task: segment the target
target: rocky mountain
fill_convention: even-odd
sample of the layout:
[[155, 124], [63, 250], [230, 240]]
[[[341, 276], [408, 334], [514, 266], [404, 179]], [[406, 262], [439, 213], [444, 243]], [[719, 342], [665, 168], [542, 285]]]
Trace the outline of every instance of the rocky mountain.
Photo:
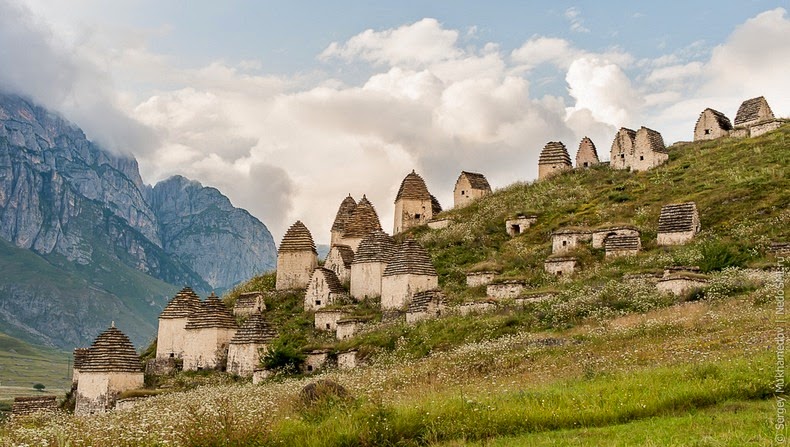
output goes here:
[[[16, 95], [0, 94], [0, 238], [8, 242], [10, 247], [28, 250], [75, 282], [84, 298], [101, 291], [119, 299], [134, 314], [141, 307], [126, 300], [140, 300], [155, 311], [139, 317], [152, 324], [172, 285], [190, 285], [197, 290], [205, 291], [229, 287], [256, 274], [274, 267], [276, 260], [274, 241], [265, 225], [245, 211], [234, 207], [219, 191], [181, 177], [174, 177], [152, 187], [143, 184], [136, 160], [131, 156], [111, 154], [87, 139], [81, 130], [62, 118]], [[66, 346], [66, 340], [83, 340], [82, 335], [67, 336], [65, 340], [51, 339], [53, 334], [76, 322], [66, 317], [85, 311], [89, 306], [60, 299], [57, 287], [47, 289], [48, 278], [39, 278], [44, 284], [36, 284], [34, 270], [22, 275], [33, 282], [16, 281], [5, 275], [0, 279], [0, 318], [36, 338]], [[111, 306], [87, 317], [110, 319], [119, 311]], [[129, 287], [121, 287], [111, 278], [96, 284], [97, 272], [108, 272]], [[39, 261], [16, 265], [12, 257], [7, 257], [5, 267], [23, 270]], [[62, 322], [37, 320], [44, 307], [52, 320], [66, 318]], [[152, 279], [145, 287], [137, 287], [143, 277]], [[127, 288], [137, 289], [132, 299], [125, 295]], [[20, 305], [22, 301], [36, 305]]]
[[[204, 187], [198, 182], [179, 176], [174, 176], [155, 185], [150, 193], [150, 201], [159, 225], [159, 233], [164, 251], [175, 255], [214, 288], [225, 288], [246, 280], [263, 271], [274, 269], [276, 265], [276, 249], [272, 236], [261, 222], [243, 209], [234, 208], [229, 200], [215, 188]], [[253, 245], [246, 241], [258, 241]]]

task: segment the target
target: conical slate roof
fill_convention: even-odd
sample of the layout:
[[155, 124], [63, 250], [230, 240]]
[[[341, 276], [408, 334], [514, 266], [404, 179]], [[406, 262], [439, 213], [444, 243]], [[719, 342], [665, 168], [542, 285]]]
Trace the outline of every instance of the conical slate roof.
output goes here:
[[568, 166], [572, 166], [570, 157], [566, 148], [562, 142], [548, 142], [541, 152], [539, 159], [539, 164], [555, 164], [560, 163]]
[[113, 325], [97, 337], [84, 359], [79, 369], [81, 373], [88, 372], [142, 372], [140, 360], [129, 338]]
[[363, 194], [363, 197], [357, 205], [348, 221], [347, 221], [343, 235], [344, 238], [362, 238], [369, 234], [370, 232], [381, 229], [379, 218], [373, 206]]
[[237, 328], [235, 319], [228, 308], [219, 299], [212, 291], [211, 296], [201, 303], [199, 307], [194, 313], [189, 316], [185, 329], [191, 329], [220, 328]]
[[390, 261], [394, 254], [395, 248], [395, 244], [394, 239], [381, 230], [373, 231], [361, 241], [356, 254], [354, 257], [353, 264], [379, 262], [386, 263]]
[[422, 177], [413, 170], [412, 172], [405, 177], [401, 184], [395, 200], [396, 201], [403, 199], [431, 200], [431, 196]]
[[261, 313], [253, 313], [239, 329], [229, 343], [232, 344], [259, 344], [268, 343], [277, 337], [277, 333], [268, 323]]
[[421, 275], [438, 276], [431, 259], [427, 252], [414, 240], [408, 239], [396, 247], [394, 255], [388, 264], [382, 276], [391, 276], [408, 274]]
[[304, 224], [300, 221], [296, 221], [286, 232], [279, 247], [278, 252], [297, 251], [310, 251], [317, 253], [313, 239], [310, 232]]
[[330, 231], [338, 231], [343, 232], [346, 224], [350, 218], [354, 210], [357, 206], [356, 202], [350, 194], [341, 202], [341, 203]]
[[187, 318], [200, 304], [200, 299], [196, 293], [189, 287], [185, 287], [180, 291], [179, 291], [163, 310], [159, 317], [161, 319], [168, 319]]
[[737, 112], [734, 124], [738, 125], [760, 119], [760, 110], [764, 107], [767, 111], [766, 115], [770, 118], [774, 117], [773, 113], [770, 108], [766, 100], [763, 96], [750, 99], [743, 102], [740, 106]]
[[427, 311], [431, 302], [433, 302], [437, 305], [442, 305], [446, 304], [446, 297], [440, 290], [429, 290], [427, 291], [419, 292], [414, 295], [408, 307], [408, 312], [412, 313], [417, 312], [422, 312]]

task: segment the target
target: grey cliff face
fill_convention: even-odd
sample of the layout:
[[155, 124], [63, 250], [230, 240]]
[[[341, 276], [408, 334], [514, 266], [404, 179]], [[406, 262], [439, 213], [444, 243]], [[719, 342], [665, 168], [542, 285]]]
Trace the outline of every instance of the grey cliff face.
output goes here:
[[176, 255], [215, 288], [224, 288], [232, 286], [255, 275], [274, 268], [276, 264], [276, 250], [273, 238], [266, 227], [257, 219], [242, 209], [234, 208], [228, 199], [215, 188], [206, 187], [178, 175], [156, 184], [151, 193], [151, 203], [158, 221], [162, 243], [165, 250]]
[[[80, 300], [64, 300], [65, 293], [57, 287], [37, 287], [8, 278], [0, 278], [0, 319], [49, 342], [59, 343], [57, 334], [65, 334], [65, 340], [81, 340], [83, 333], [73, 325], [105, 327], [114, 314], [126, 314], [129, 322], [142, 317], [143, 326], [153, 325], [166, 297], [158, 292], [169, 293], [169, 284], [181, 287], [187, 284], [200, 291], [229, 287], [275, 266], [276, 250], [273, 239], [265, 225], [243, 210], [235, 208], [219, 191], [181, 177], [170, 178], [152, 188], [143, 183], [136, 160], [130, 156], [110, 154], [88, 140], [82, 131], [67, 121], [17, 96], [0, 93], [0, 238], [13, 247], [30, 250], [71, 278], [79, 277], [73, 293], [83, 294]], [[96, 312], [86, 314], [85, 296], [116, 300], [113, 305], [93, 306]], [[0, 263], [16, 262], [8, 247], [6, 257], [0, 252]], [[146, 277], [135, 272], [142, 272], [164, 282], [152, 285]], [[100, 281], [95, 278], [106, 273], [107, 277]], [[102, 319], [100, 324], [90, 316]]]

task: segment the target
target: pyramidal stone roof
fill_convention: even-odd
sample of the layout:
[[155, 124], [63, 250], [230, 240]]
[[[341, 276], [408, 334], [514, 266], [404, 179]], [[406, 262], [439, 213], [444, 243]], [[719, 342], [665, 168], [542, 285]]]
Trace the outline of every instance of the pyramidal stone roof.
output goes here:
[[637, 136], [641, 133], [646, 135], [649, 147], [651, 151], [657, 152], [661, 152], [665, 153], [668, 152], [662, 137], [660, 133], [656, 131], [643, 126], [637, 132]]
[[138, 356], [129, 338], [119, 330], [113, 325], [98, 336], [88, 351], [79, 368], [80, 372], [138, 372], [142, 373], [142, 367]]
[[633, 250], [638, 250], [640, 246], [640, 237], [635, 235], [612, 235], [604, 239], [604, 247], [606, 251]]
[[317, 275], [323, 275], [324, 281], [329, 289], [330, 293], [345, 294], [346, 292], [334, 271], [323, 267], [317, 267], [314, 271], [311, 280]]
[[343, 235], [344, 238], [363, 238], [372, 231], [381, 229], [380, 220], [373, 205], [369, 201], [363, 194], [363, 197], [357, 205], [346, 224]]
[[353, 264], [370, 263], [377, 262], [388, 263], [393, 257], [395, 250], [395, 243], [392, 237], [388, 235], [383, 231], [379, 229], [369, 234], [361, 241], [353, 260]]
[[350, 267], [353, 262], [355, 256], [353, 251], [350, 246], [338, 244], [333, 245], [331, 250], [336, 250], [339, 254], [346, 269], [350, 268]]
[[579, 148], [577, 154], [577, 160], [579, 159], [579, 155], [585, 152], [589, 152], [593, 156], [595, 160], [599, 160], [599, 158], [596, 147], [592, 140], [586, 136], [580, 141]]
[[428, 190], [425, 182], [422, 177], [413, 170], [413, 171], [406, 176], [402, 182], [398, 191], [395, 201], [403, 199], [428, 200], [431, 200], [431, 196]]
[[257, 305], [258, 299], [262, 299], [264, 295], [262, 291], [253, 291], [239, 294], [234, 305], [234, 308], [239, 309], [248, 309], [253, 308]]
[[572, 166], [571, 160], [565, 145], [561, 142], [548, 142], [544, 147], [539, 158], [539, 164], [558, 164], [556, 163], [564, 164], [568, 166]]
[[188, 319], [185, 328], [190, 329], [223, 328], [237, 328], [236, 322], [231, 312], [217, 296], [212, 292], [211, 296], [201, 303], [199, 307]]
[[684, 232], [696, 230], [694, 224], [694, 216], [697, 215], [697, 211], [695, 202], [686, 202], [684, 203], [664, 205], [661, 210], [658, 226], [658, 233]]
[[311, 251], [317, 254], [316, 248], [311, 233], [301, 221], [296, 221], [286, 232], [279, 247], [278, 252]]
[[706, 112], [710, 112], [716, 120], [720, 128], [724, 130], [732, 130], [733, 126], [728, 117], [721, 112], [711, 108], [706, 108], [700, 115], [697, 122], [698, 124]]
[[187, 318], [191, 313], [195, 311], [200, 304], [200, 299], [196, 293], [189, 287], [185, 287], [180, 291], [179, 291], [163, 310], [159, 317], [161, 319], [168, 319]]
[[357, 206], [356, 202], [350, 194], [341, 202], [341, 203], [330, 231], [338, 231], [343, 232], [346, 224], [351, 217], [353, 212]]
[[470, 184], [473, 189], [491, 191], [491, 188], [487, 180], [483, 174], [464, 171], [462, 171], [460, 175], [458, 180], [464, 177], [468, 180]]
[[271, 342], [277, 336], [277, 332], [270, 326], [261, 313], [255, 313], [250, 316], [234, 335], [229, 344], [262, 344]]
[[414, 240], [408, 239], [396, 246], [394, 255], [388, 264], [382, 276], [390, 276], [410, 274], [419, 275], [438, 276], [431, 259], [427, 252]]
[[734, 124], [738, 125], [760, 119], [760, 111], [762, 107], [766, 107], [768, 117], [773, 118], [774, 116], [766, 100], [763, 96], [753, 98], [745, 101], [741, 104], [736, 115]]

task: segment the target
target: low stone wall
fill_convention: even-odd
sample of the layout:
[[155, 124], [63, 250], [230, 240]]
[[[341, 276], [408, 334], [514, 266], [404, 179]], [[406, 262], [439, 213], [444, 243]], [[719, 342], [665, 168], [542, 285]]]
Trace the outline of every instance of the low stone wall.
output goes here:
[[146, 363], [145, 370], [146, 374], [157, 375], [163, 375], [170, 374], [180, 369], [181, 362], [175, 358], [156, 358], [154, 359], [149, 359]]
[[703, 279], [694, 278], [686, 276], [673, 276], [675, 277], [666, 278], [659, 280], [656, 285], [657, 290], [664, 293], [671, 293], [677, 296], [681, 296], [689, 292], [694, 289], [705, 287], [707, 285], [707, 281]]
[[437, 220], [432, 220], [427, 223], [427, 226], [431, 229], [442, 229], [447, 227], [453, 222], [449, 219], [439, 219]]
[[495, 303], [487, 302], [471, 302], [469, 303], [465, 303], [459, 306], [459, 313], [462, 315], [476, 314], [490, 312], [497, 310], [497, 306]]
[[475, 287], [490, 284], [498, 274], [497, 272], [489, 271], [483, 271], [481, 272], [473, 272], [467, 273], [466, 278], [466, 283], [468, 287]]
[[253, 371], [252, 382], [255, 386], [256, 385], [273, 376], [275, 374], [271, 371], [266, 369], [257, 369]]
[[531, 294], [523, 295], [519, 297], [514, 300], [514, 304], [518, 307], [522, 307], [528, 304], [540, 302], [548, 300], [555, 297], [557, 294], [550, 292], [544, 293], [535, 293]]
[[15, 397], [12, 406], [12, 414], [15, 416], [25, 416], [40, 412], [53, 412], [58, 410], [57, 397], [53, 395], [44, 395], [41, 396]]
[[526, 287], [525, 283], [520, 281], [506, 281], [504, 282], [489, 284], [486, 289], [487, 296], [498, 299], [509, 299], [516, 298]]
[[766, 133], [777, 129], [781, 127], [783, 123], [782, 120], [776, 119], [761, 123], [750, 126], [749, 131], [749, 137], [756, 137]]

